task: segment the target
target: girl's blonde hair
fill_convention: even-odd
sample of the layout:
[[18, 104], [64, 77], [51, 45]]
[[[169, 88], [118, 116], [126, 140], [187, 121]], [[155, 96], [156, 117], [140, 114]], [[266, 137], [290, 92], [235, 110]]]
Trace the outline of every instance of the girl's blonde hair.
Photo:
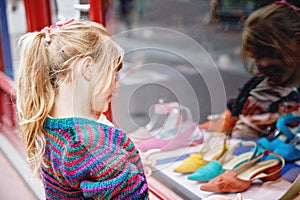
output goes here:
[[288, 65], [292, 65], [296, 64], [295, 55], [295, 50], [288, 42], [295, 38], [295, 34], [300, 32], [300, 10], [292, 6], [287, 3], [278, 5], [274, 4], [273, 5], [269, 5], [259, 9], [251, 14], [246, 21], [242, 35], [242, 52], [246, 69], [251, 72], [253, 71], [253, 65], [250, 70], [247, 65], [248, 65], [248, 61], [249, 53], [256, 57], [265, 56], [271, 57], [278, 56], [283, 59]]
[[107, 90], [112, 83], [116, 72], [121, 66], [123, 57], [123, 53], [120, 47], [112, 41], [111, 37], [104, 29], [101, 25], [93, 22], [86, 21], [84, 22], [73, 22], [58, 28], [49, 29], [49, 33], [50, 41], [48, 41], [45, 32], [39, 32], [27, 33], [20, 39], [19, 44], [21, 46], [20, 59], [20, 66], [16, 80], [17, 84], [17, 106], [20, 118], [20, 126], [26, 147], [27, 157], [29, 162], [35, 171], [38, 169], [45, 149], [45, 140], [43, 136], [43, 125], [47, 116], [51, 113], [54, 103], [55, 97], [61, 81], [70, 81], [71, 71], [70, 66], [79, 59], [88, 56], [92, 57], [95, 63], [99, 67], [93, 67], [91, 82], [91, 86], [93, 91]]

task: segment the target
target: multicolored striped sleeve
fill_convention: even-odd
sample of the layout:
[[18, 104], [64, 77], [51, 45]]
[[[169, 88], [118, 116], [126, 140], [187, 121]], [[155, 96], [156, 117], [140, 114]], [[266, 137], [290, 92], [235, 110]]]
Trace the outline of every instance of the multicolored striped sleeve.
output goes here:
[[140, 172], [142, 172], [144, 171], [143, 167], [139, 153], [139, 152], [134, 144], [130, 138], [122, 131], [121, 130], [119, 135], [118, 133], [121, 143], [120, 141], [123, 150], [124, 149], [127, 153], [129, 162], [134, 164]]
[[76, 125], [75, 128], [77, 135], [76, 142], [69, 147], [71, 148], [67, 150], [64, 157], [64, 166], [63, 173], [66, 179], [75, 187], [80, 187], [85, 197], [91, 197], [97, 199], [148, 199], [148, 187], [139, 156], [137, 151], [132, 142], [127, 138], [123, 132], [115, 128], [102, 126], [95, 126], [88, 124], [83, 125]]

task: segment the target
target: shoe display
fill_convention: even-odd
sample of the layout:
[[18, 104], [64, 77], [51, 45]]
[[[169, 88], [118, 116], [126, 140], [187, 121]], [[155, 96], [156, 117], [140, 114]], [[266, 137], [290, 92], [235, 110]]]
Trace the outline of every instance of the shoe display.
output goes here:
[[[285, 164], [284, 159], [280, 155], [270, 152], [266, 151], [257, 157], [249, 161], [244, 163], [233, 170], [229, 170], [211, 180], [207, 183], [201, 185], [200, 189], [204, 191], [217, 192], [242, 192], [246, 190], [250, 187], [252, 183], [255, 179], [259, 179], [263, 181], [272, 181], [277, 180], [280, 176], [281, 171]], [[277, 159], [265, 160], [259, 160], [264, 156], [271, 154], [277, 157]]]
[[[226, 135], [222, 133], [217, 133], [219, 134], [211, 134], [211, 135], [206, 142], [205, 140], [203, 146], [201, 149], [200, 153], [196, 154], [192, 154], [187, 158], [177, 167], [173, 169], [174, 172], [179, 173], [192, 173], [196, 171], [199, 168], [209, 163], [209, 161], [214, 160], [219, 158], [226, 152], [227, 148], [226, 139]], [[220, 146], [220, 142], [221, 140], [221, 144]]]
[[[158, 104], [153, 107], [156, 115], [166, 115], [164, 125], [158, 128], [155, 117], [150, 123], [136, 131], [133, 135], [138, 136], [136, 142], [136, 146], [142, 153], [152, 149], [161, 149], [161, 155], [157, 154], [155, 158], [159, 161], [165, 159], [175, 158], [174, 161], [169, 161], [167, 166], [160, 164], [159, 167], [164, 167], [168, 168], [167, 173], [171, 180], [173, 179], [193, 187], [193, 191], [198, 191], [200, 195], [206, 195], [206, 192], [229, 193], [235, 193], [244, 192], [253, 185], [249, 192], [256, 190], [260, 185], [256, 183], [252, 184], [256, 179], [263, 181], [274, 181], [281, 177], [286, 172], [281, 169], [285, 166], [285, 162], [293, 161], [300, 158], [300, 117], [293, 114], [289, 114], [279, 117], [276, 123], [277, 132], [270, 137], [262, 138], [257, 142], [229, 139], [234, 145], [230, 144], [225, 132], [213, 132], [203, 130], [204, 124], [198, 125], [189, 117], [183, 121], [182, 112], [186, 112], [183, 116], [189, 116], [189, 109], [175, 102], [171, 102], [171, 104]], [[181, 159], [178, 159], [179, 154], [172, 151], [188, 145], [197, 145], [203, 143], [199, 147], [200, 151], [197, 152], [196, 147], [191, 148]], [[216, 122], [226, 118], [226, 111], [222, 115], [214, 116], [210, 116], [210, 121]], [[296, 187], [292, 187], [292, 191], [289, 195], [283, 196], [283, 199], [289, 199], [291, 195], [295, 196]], [[211, 126], [212, 122], [205, 124]], [[173, 163], [177, 166], [172, 167]], [[273, 126], [272, 131], [274, 130], [275, 126]]]
[[[227, 170], [232, 170], [234, 169], [245, 162], [246, 162], [258, 156], [257, 146], [255, 142], [251, 141], [247, 141], [243, 142], [240, 142], [227, 150], [218, 160], [213, 160], [211, 161], [206, 165], [198, 169], [193, 173], [187, 176], [189, 180], [202, 181], [208, 181], [218, 176], [223, 173]], [[234, 153], [237, 148], [244, 146], [249, 146], [254, 147], [251, 151], [242, 153], [238, 156], [234, 156]]]

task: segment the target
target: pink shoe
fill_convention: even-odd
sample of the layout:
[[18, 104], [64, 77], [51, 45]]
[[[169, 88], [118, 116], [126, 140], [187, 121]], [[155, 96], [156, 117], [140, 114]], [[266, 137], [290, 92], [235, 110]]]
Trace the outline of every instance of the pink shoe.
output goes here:
[[[169, 131], [179, 126], [181, 122], [181, 114], [179, 108], [179, 104], [176, 102], [169, 102], [171, 103], [158, 104], [154, 105], [154, 115], [153, 120], [150, 121], [145, 127], [141, 127], [138, 129], [128, 134], [132, 141], [136, 144], [143, 140], [156, 136]], [[155, 125], [157, 128], [158, 120], [158, 115], [167, 115], [165, 122], [162, 127], [154, 129]]]
[[153, 136], [149, 139], [143, 140], [136, 144], [137, 148], [141, 150], [142, 151], [146, 151], [152, 149], [160, 149], [163, 151], [167, 151], [175, 149], [186, 146], [195, 145], [199, 144], [203, 142], [203, 134], [199, 133], [198, 125], [195, 123], [190, 121], [186, 121], [181, 125], [180, 126], [166, 132], [160, 134], [159, 137], [155, 136]]

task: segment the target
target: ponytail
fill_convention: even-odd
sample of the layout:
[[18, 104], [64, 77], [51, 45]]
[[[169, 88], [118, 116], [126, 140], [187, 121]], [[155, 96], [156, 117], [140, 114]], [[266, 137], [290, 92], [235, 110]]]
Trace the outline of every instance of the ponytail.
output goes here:
[[43, 34], [39, 32], [34, 33], [28, 33], [20, 39], [19, 44], [21, 46], [20, 65], [19, 72], [17, 76], [17, 107], [19, 112], [20, 122], [20, 126], [24, 142], [26, 147], [27, 157], [28, 161], [35, 171], [35, 173], [38, 168], [45, 149], [45, 140], [43, 136], [43, 125], [46, 118], [50, 112], [54, 102], [55, 93], [49, 77], [50, 72], [48, 63], [47, 52], [47, 48], [44, 43], [45, 38]]

